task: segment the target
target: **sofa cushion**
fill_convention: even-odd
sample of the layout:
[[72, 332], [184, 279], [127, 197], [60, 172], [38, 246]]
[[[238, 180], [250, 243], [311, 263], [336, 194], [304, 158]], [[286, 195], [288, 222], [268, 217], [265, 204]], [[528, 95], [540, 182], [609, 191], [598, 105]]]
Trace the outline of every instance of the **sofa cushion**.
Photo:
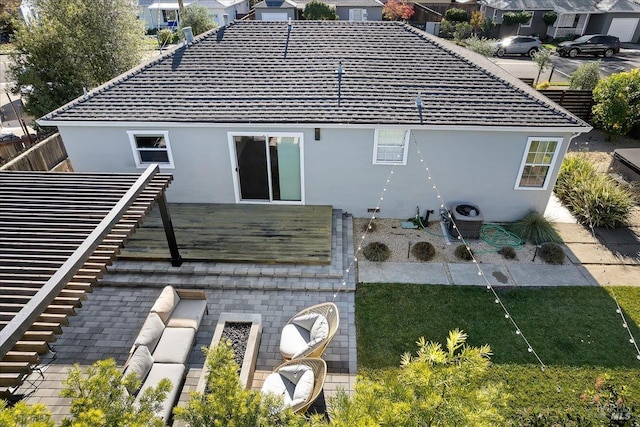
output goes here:
[[303, 365], [291, 365], [279, 369], [278, 371], [267, 376], [261, 389], [262, 393], [268, 394], [268, 393], [283, 397], [283, 404], [288, 407], [297, 405], [306, 402], [311, 396], [314, 384], [314, 374], [310, 367]]
[[166, 324], [169, 327], [190, 327], [198, 331], [202, 319], [207, 309], [207, 304], [206, 300], [195, 300], [181, 299], [179, 304], [174, 309]]
[[[145, 380], [153, 365], [154, 361], [151, 354], [146, 346], [142, 345], [137, 347], [134, 353], [128, 363], [123, 374], [125, 376], [131, 373], [135, 373], [142, 384]], [[131, 394], [135, 394], [138, 390], [128, 390]]]
[[178, 328], [166, 327], [158, 344], [153, 353], [153, 359], [155, 363], [176, 363], [185, 364], [192, 348], [196, 331], [192, 328]]
[[310, 331], [298, 325], [292, 323], [288, 323], [283, 328], [281, 333], [280, 348], [282, 355], [286, 358], [292, 358], [294, 355], [302, 353], [309, 349]]
[[153, 352], [162, 335], [165, 326], [159, 315], [156, 313], [149, 313], [134, 343], [134, 347], [145, 346], [152, 352]]
[[291, 320], [290, 324], [291, 323], [295, 324], [302, 327], [307, 330], [311, 330], [314, 324], [319, 317], [325, 317], [318, 313], [310, 313], [304, 315], [298, 316]]
[[323, 340], [327, 338], [329, 334], [329, 326], [328, 321], [325, 316], [319, 315], [312, 327], [310, 331], [310, 339], [312, 346], [314, 342], [318, 342]]
[[165, 324], [169, 318], [174, 309], [178, 304], [180, 302], [180, 298], [172, 286], [166, 286], [156, 301], [151, 309], [151, 313], [157, 313]]
[[181, 389], [183, 379], [185, 371], [185, 366], [181, 364], [174, 364], [154, 363], [153, 366], [140, 390], [140, 392], [136, 398], [136, 402], [138, 402], [145, 390], [151, 387], [156, 387], [163, 378], [167, 378], [171, 381], [172, 385], [171, 389], [162, 403], [160, 409], [156, 411], [156, 415], [162, 418], [165, 422], [169, 420], [172, 410]]

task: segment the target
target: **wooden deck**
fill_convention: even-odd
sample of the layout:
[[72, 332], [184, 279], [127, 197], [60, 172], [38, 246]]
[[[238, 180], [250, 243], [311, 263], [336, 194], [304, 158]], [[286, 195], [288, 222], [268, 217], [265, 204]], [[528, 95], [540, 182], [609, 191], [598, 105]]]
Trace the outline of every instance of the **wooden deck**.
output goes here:
[[[302, 206], [231, 204], [170, 204], [169, 208], [181, 256], [184, 261], [316, 264], [331, 264], [332, 206]], [[158, 209], [154, 209], [147, 217], [144, 223], [128, 241], [119, 258], [123, 259], [170, 260], [169, 251]]]

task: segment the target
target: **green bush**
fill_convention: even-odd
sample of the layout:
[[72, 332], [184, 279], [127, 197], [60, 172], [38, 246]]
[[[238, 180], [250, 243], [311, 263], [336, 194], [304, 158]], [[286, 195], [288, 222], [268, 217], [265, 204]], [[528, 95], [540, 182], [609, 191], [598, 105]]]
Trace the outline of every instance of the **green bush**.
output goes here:
[[473, 251], [465, 245], [461, 244], [462, 245], [457, 246], [454, 253], [457, 258], [463, 260], [467, 261], [471, 261], [473, 258]]
[[160, 46], [165, 46], [174, 42], [174, 32], [168, 29], [163, 29], [158, 32], [158, 42]]
[[515, 248], [512, 246], [504, 246], [497, 252], [501, 255], [506, 259], [510, 259], [512, 260], [517, 258], [517, 254]]
[[524, 218], [509, 225], [509, 231], [515, 234], [524, 241], [534, 244], [540, 244], [546, 242], [551, 242], [562, 243], [562, 240], [553, 226], [544, 216], [544, 215], [535, 211], [530, 211]]
[[363, 250], [363, 254], [367, 260], [377, 262], [382, 262], [388, 260], [391, 254], [390, 250], [386, 244], [379, 242], [372, 242], [367, 245]]
[[377, 229], [377, 224], [375, 221], [371, 221], [367, 220], [366, 222], [362, 224], [361, 231], [364, 232], [374, 233]]
[[412, 253], [417, 260], [424, 261], [430, 261], [435, 256], [436, 252], [435, 247], [431, 243], [423, 241], [424, 242], [419, 242], [414, 245], [412, 249]]
[[564, 263], [565, 255], [564, 251], [561, 246], [557, 244], [552, 242], [548, 242], [541, 245], [538, 251], [538, 254], [542, 260], [549, 264], [559, 265]]
[[471, 36], [472, 32], [473, 32], [473, 28], [471, 24], [467, 22], [460, 22], [455, 25], [454, 36], [454, 40], [461, 41]]
[[452, 8], [445, 11], [445, 19], [451, 22], [468, 22], [470, 19], [469, 14], [465, 10], [457, 8]]
[[503, 20], [502, 22], [505, 26], [509, 26], [517, 24], [526, 24], [531, 20], [532, 16], [532, 12], [521, 11], [523, 12], [507, 12], [502, 15]]
[[600, 69], [599, 71], [600, 61], [590, 61], [579, 66], [571, 75], [569, 80], [570, 84], [569, 89], [593, 90], [600, 79]]
[[447, 39], [453, 38], [453, 36], [455, 29], [455, 24], [452, 22], [446, 19], [442, 19], [441, 22], [439, 36], [443, 38], [449, 38]]
[[629, 72], [624, 72], [613, 74], [606, 78], [600, 80], [593, 91], [595, 104], [593, 108], [593, 119], [598, 126], [613, 136], [618, 135], [627, 135], [632, 129], [640, 124], [640, 103], [638, 97], [640, 90], [640, 69], [636, 68]]
[[306, 4], [303, 11], [303, 15], [304, 19], [309, 20], [337, 20], [338, 18], [334, 7], [330, 5], [319, 0], [312, 0]]
[[476, 36], [473, 36], [464, 40], [464, 44], [466, 48], [470, 50], [486, 57], [491, 57], [494, 52], [494, 46], [495, 40], [491, 39], [484, 38], [480, 38]]
[[559, 199], [566, 205], [581, 224], [597, 227], [616, 228], [625, 226], [628, 222], [633, 204], [633, 196], [627, 188], [619, 186], [613, 179], [597, 172], [593, 166], [584, 158], [580, 156], [569, 156], [563, 162], [555, 187], [555, 191]]
[[542, 18], [544, 23], [549, 26], [553, 25], [556, 21], [558, 16], [556, 12], [552, 11], [548, 11], [543, 14]]

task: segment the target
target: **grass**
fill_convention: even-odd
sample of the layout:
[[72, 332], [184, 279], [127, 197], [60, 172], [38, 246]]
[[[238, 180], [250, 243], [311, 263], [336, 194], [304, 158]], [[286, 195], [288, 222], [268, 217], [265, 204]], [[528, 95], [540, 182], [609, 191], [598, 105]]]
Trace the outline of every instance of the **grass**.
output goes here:
[[577, 287], [500, 289], [498, 294], [516, 322], [548, 368], [543, 372], [534, 356], [529, 352], [522, 338], [515, 334], [515, 329], [493, 297], [485, 288], [391, 284], [358, 285], [356, 296], [356, 319], [359, 368], [368, 376], [399, 367], [401, 353], [416, 351], [415, 341], [420, 337], [443, 343], [449, 330], [460, 328], [469, 334], [468, 344], [476, 346], [489, 343], [493, 351], [491, 376], [504, 383], [513, 400], [510, 410], [514, 414], [526, 408], [564, 408], [580, 404], [579, 395], [592, 388], [596, 377], [605, 373], [612, 374], [618, 383], [628, 386], [629, 398], [640, 403], [640, 365], [612, 297], [614, 291], [634, 335], [640, 340], [640, 288], [597, 288]]

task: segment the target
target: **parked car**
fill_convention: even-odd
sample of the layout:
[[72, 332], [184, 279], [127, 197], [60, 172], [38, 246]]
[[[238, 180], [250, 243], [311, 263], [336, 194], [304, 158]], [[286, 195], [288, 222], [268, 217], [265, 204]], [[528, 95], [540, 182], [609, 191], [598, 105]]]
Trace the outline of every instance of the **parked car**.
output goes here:
[[494, 54], [501, 57], [507, 54], [516, 54], [532, 56], [542, 48], [542, 43], [538, 38], [531, 36], [510, 36], [500, 40], [500, 41], [495, 44], [494, 49]]
[[566, 41], [559, 44], [556, 50], [559, 55], [564, 57], [568, 56], [572, 58], [578, 55], [592, 55], [596, 56], [601, 55], [608, 58], [619, 52], [621, 47], [621, 43], [618, 37], [606, 35], [597, 34], [595, 35], [584, 35], [572, 41]]

